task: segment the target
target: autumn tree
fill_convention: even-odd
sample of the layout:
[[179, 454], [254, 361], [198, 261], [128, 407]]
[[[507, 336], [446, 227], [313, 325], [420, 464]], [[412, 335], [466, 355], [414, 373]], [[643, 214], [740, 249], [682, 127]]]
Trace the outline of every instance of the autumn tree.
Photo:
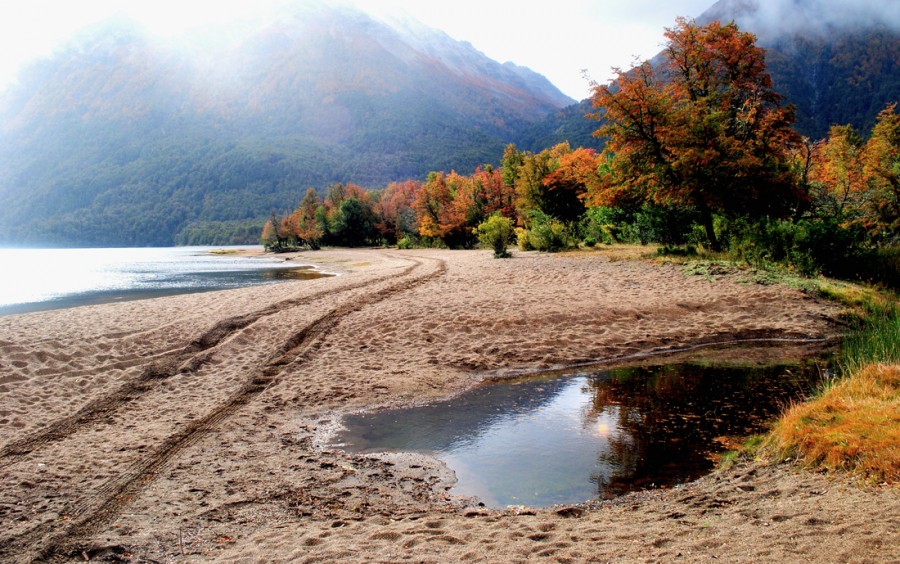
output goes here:
[[568, 142], [552, 148], [550, 152], [554, 157], [549, 174], [544, 177], [543, 184], [546, 189], [543, 211], [565, 222], [575, 221], [581, 217], [585, 210], [584, 200], [588, 190], [600, 183], [599, 176], [600, 158], [593, 149], [580, 147], [574, 150], [569, 147]]
[[871, 192], [869, 201], [870, 221], [867, 227], [870, 233], [880, 239], [891, 240], [896, 244], [900, 238], [900, 116], [896, 112], [896, 104], [891, 104], [879, 114], [871, 135], [863, 150], [863, 165], [864, 179]]
[[586, 190], [586, 182], [592, 181], [591, 176], [596, 176], [598, 161], [593, 150], [580, 148], [573, 151], [568, 143], [562, 143], [536, 154], [523, 153], [515, 175], [515, 184], [518, 210], [526, 218], [536, 212], [566, 223], [577, 221], [585, 211], [583, 199]]
[[467, 215], [470, 208], [474, 203], [474, 196], [468, 179], [456, 173], [431, 172], [418, 194], [414, 203], [420, 235], [427, 238], [440, 240], [451, 247], [464, 245], [472, 236], [471, 231], [466, 232]]
[[406, 236], [416, 233], [417, 229], [416, 215], [413, 206], [422, 183], [414, 180], [410, 180], [403, 182], [391, 182], [382, 192], [375, 209], [378, 220], [376, 227], [383, 236], [394, 243]]
[[863, 181], [863, 169], [862, 154], [863, 140], [851, 125], [831, 126], [828, 137], [815, 145], [812, 154], [812, 164], [809, 177], [812, 184], [817, 187], [816, 194], [816, 214], [820, 217], [835, 219], [839, 222], [853, 222], [861, 218], [861, 202], [864, 198], [866, 187]]
[[618, 71], [618, 77], [610, 86], [595, 85], [592, 102], [605, 124], [595, 134], [609, 139], [604, 153], [612, 158], [604, 172], [612, 178], [596, 184], [591, 199], [599, 202], [616, 200], [621, 190], [631, 192], [637, 199], [656, 203], [689, 205], [697, 209], [712, 248], [719, 248], [713, 225], [713, 212], [731, 216], [778, 217], [787, 215], [802, 197], [793, 181], [789, 148], [800, 140], [790, 127], [794, 120], [793, 108], [782, 104], [782, 97], [773, 90], [771, 78], [765, 70], [764, 51], [755, 44], [755, 36], [740, 31], [736, 25], [713, 22], [705, 26], [680, 18], [674, 28], [667, 30], [666, 64], [656, 69], [649, 61], [628, 72]]
[[475, 189], [483, 201], [481, 212], [485, 218], [498, 213], [514, 221], [517, 215], [515, 205], [515, 191], [514, 184], [509, 184], [504, 180], [503, 171], [488, 165], [477, 168], [472, 177]]
[[314, 188], [310, 187], [305, 194], [298, 207], [290, 216], [290, 223], [297, 240], [298, 244], [308, 246], [313, 249], [319, 249], [321, 241], [325, 234], [323, 226], [317, 221], [316, 214], [317, 210], [322, 206], [322, 202]]
[[260, 242], [266, 250], [276, 250], [279, 244], [279, 239], [277, 229], [278, 220], [274, 217], [273, 213], [273, 218], [266, 221], [261, 234], [261, 238]]

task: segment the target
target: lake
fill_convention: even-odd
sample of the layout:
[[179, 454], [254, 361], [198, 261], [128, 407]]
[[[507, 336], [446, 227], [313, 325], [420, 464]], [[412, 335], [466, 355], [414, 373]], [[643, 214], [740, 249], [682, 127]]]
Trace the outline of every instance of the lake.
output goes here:
[[451, 493], [476, 497], [489, 506], [566, 504], [617, 496], [630, 491], [678, 484], [695, 479], [712, 470], [727, 443], [760, 431], [790, 402], [807, 396], [822, 380], [820, 365], [811, 362], [797, 365], [751, 366], [681, 364], [611, 369], [565, 376], [539, 377], [483, 384], [454, 399], [426, 406], [346, 416], [332, 445], [353, 452], [416, 452], [432, 455], [444, 461], [455, 472], [458, 480]]
[[175, 247], [171, 248], [91, 248], [69, 249], [0, 249], [0, 263], [3, 272], [0, 276], [0, 315], [4, 315], [95, 304], [276, 283], [284, 280], [327, 276], [307, 265], [294, 262], [288, 263], [273, 257], [252, 257], [233, 254], [210, 254], [211, 250], [237, 251], [256, 247]]

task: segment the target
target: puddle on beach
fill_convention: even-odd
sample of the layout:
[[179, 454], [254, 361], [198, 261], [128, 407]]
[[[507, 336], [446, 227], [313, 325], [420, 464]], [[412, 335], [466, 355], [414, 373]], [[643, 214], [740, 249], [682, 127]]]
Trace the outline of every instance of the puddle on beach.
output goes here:
[[695, 479], [714, 469], [716, 456], [726, 450], [726, 437], [741, 438], [761, 430], [790, 402], [807, 396], [821, 381], [823, 369], [812, 362], [805, 364], [751, 367], [687, 364], [609, 369], [566, 376], [534, 377], [484, 384], [456, 398], [427, 406], [347, 416], [332, 445], [354, 452], [416, 452], [434, 455], [455, 471], [458, 481], [451, 493], [477, 497], [488, 506], [524, 505], [543, 506], [614, 497], [634, 490], [673, 485]]

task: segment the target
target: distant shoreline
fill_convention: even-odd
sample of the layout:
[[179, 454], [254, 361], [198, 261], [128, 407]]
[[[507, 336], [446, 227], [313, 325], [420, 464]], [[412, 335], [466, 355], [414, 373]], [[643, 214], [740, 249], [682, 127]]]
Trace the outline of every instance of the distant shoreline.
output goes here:
[[[307, 262], [293, 266], [287, 265], [290, 260], [266, 256], [262, 248], [239, 247], [200, 247], [81, 249], [16, 249], [0, 254], [10, 273], [0, 289], [0, 316], [156, 298], [272, 283], [285, 280], [308, 279], [328, 275]], [[5, 286], [16, 292], [16, 274], [26, 279], [22, 284], [50, 282], [48, 288], [36, 298], [5, 303], [11, 296], [3, 294]], [[265, 258], [266, 262], [236, 264], [232, 269], [224, 260]], [[190, 256], [210, 257], [213, 262], [198, 261], [196, 268], [191, 269]], [[89, 277], [85, 284], [72, 284], [66, 277]], [[148, 264], [129, 262], [147, 256]], [[36, 254], [33, 260], [26, 256], [31, 250]], [[169, 261], [164, 260], [166, 252], [173, 256]], [[154, 261], [158, 261], [158, 273], [154, 272]], [[90, 283], [99, 284], [99, 289], [90, 288]], [[114, 257], [106, 261], [103, 257], [107, 253]], [[22, 269], [33, 269], [35, 273], [21, 272]], [[118, 280], [127, 275], [125, 284]], [[116, 261], [121, 261], [122, 271], [117, 266]], [[137, 275], [129, 269], [138, 269]]]

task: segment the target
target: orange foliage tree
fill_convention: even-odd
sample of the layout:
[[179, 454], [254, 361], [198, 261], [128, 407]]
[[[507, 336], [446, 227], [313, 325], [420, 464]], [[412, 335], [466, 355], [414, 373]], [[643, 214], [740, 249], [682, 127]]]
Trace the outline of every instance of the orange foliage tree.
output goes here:
[[564, 222], [572, 222], [578, 220], [584, 212], [584, 200], [588, 184], [599, 182], [598, 167], [600, 161], [594, 150], [581, 148], [574, 150], [565, 142], [535, 154], [520, 152], [517, 155], [513, 146], [508, 147], [504, 159], [505, 165], [502, 178], [514, 183], [517, 196], [517, 209], [526, 219], [534, 211]]
[[832, 218], [842, 222], [852, 222], [859, 218], [859, 214], [866, 190], [863, 180], [863, 171], [862, 152], [863, 140], [849, 124], [841, 126], [832, 126], [826, 139], [819, 142], [813, 148], [809, 180], [814, 184], [822, 187], [817, 204], [817, 212], [819, 216]]
[[472, 177], [475, 189], [483, 201], [482, 208], [482, 216], [486, 218], [498, 213], [515, 221], [516, 216], [515, 199], [515, 191], [514, 186], [504, 182], [502, 170], [488, 166], [478, 167]]
[[791, 128], [794, 118], [792, 107], [782, 105], [782, 97], [773, 90], [771, 79], [765, 69], [764, 51], [755, 44], [755, 36], [740, 31], [736, 25], [713, 22], [704, 27], [680, 18], [674, 28], [667, 30], [666, 66], [657, 70], [648, 61], [629, 72], [620, 71], [612, 86], [595, 85], [592, 100], [598, 116], [607, 122], [595, 134], [609, 139], [604, 153], [611, 158], [603, 172], [612, 178], [597, 182], [590, 197], [595, 202], [613, 201], [622, 197], [619, 191], [628, 191], [639, 200], [693, 206], [698, 211], [711, 246], [719, 247], [711, 219], [714, 212], [755, 217], [788, 215], [802, 197], [792, 175], [789, 149], [801, 140]]
[[872, 192], [872, 196], [869, 200], [870, 221], [867, 225], [869, 232], [877, 237], [898, 243], [900, 239], [900, 116], [896, 112], [896, 104], [891, 104], [879, 114], [871, 136], [863, 149], [863, 172], [866, 183]]
[[325, 234], [323, 226], [318, 222], [316, 217], [317, 211], [322, 205], [318, 195], [314, 188], [310, 187], [307, 191], [299, 206], [289, 217], [289, 222], [300, 245], [307, 245], [311, 248], [318, 249], [321, 241]]
[[423, 183], [413, 180], [406, 181], [390, 183], [381, 193], [378, 202], [375, 207], [379, 220], [375, 226], [381, 234], [393, 242], [397, 242], [405, 236], [418, 231], [415, 212], [413, 208], [417, 195]]
[[881, 112], [867, 142], [848, 125], [832, 126], [826, 139], [816, 144], [812, 153], [812, 164], [809, 175], [811, 185], [818, 188], [817, 210], [818, 216], [836, 219], [843, 225], [859, 227], [872, 242], [894, 244], [900, 240], [900, 117], [895, 112], [896, 105], [891, 104]]

